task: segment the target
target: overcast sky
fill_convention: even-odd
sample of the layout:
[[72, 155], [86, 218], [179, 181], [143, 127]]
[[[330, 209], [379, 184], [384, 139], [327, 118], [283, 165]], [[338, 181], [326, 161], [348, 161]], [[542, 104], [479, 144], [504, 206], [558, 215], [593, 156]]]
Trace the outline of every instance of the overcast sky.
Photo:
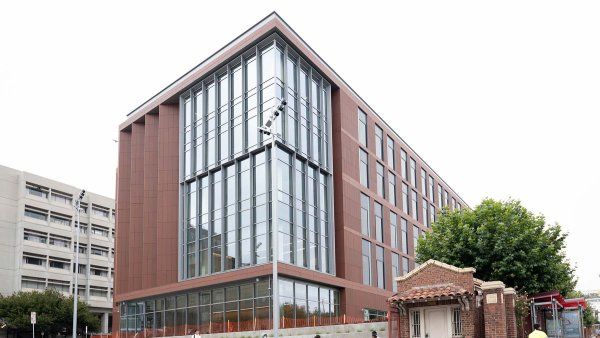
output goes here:
[[567, 254], [576, 266], [580, 289], [600, 289], [600, 224], [596, 213], [600, 205], [600, 117], [600, 1], [412, 1], [392, 6], [371, 1], [330, 3], [330, 1], [170, 1], [166, 2], [4, 1], [0, 3], [0, 164], [42, 175], [109, 196], [114, 196], [118, 124], [124, 121], [126, 114], [275, 9], [287, 22], [473, 207], [485, 197], [520, 199], [529, 210], [546, 215], [548, 222], [559, 222], [570, 233]]

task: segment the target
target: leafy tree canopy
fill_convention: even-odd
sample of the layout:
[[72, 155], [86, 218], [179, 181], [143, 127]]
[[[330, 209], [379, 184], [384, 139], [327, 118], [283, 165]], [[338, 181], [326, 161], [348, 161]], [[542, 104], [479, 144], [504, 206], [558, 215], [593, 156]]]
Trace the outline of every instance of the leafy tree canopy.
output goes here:
[[[3, 318], [9, 328], [21, 331], [31, 331], [32, 327], [30, 323], [30, 312], [37, 312], [36, 332], [43, 332], [47, 334], [57, 334], [65, 331], [70, 333], [72, 328], [73, 298], [65, 296], [54, 290], [48, 289], [42, 292], [35, 291], [29, 292], [19, 292], [7, 297], [0, 296], [0, 318]], [[87, 304], [78, 301], [78, 331], [83, 331], [87, 325], [90, 332], [98, 331], [100, 324], [99, 319], [89, 311]]]
[[422, 263], [429, 259], [433, 259], [457, 266], [475, 268], [477, 277], [487, 281], [500, 280], [522, 292], [533, 294], [544, 291], [559, 290], [563, 295], [573, 290], [576, 283], [574, 271], [565, 255], [565, 243], [566, 235], [558, 224], [546, 226], [544, 216], [531, 213], [517, 200], [499, 201], [486, 199], [472, 210], [466, 209], [451, 212], [447, 210], [442, 211], [433, 226], [431, 231], [419, 240], [417, 251], [417, 261]]

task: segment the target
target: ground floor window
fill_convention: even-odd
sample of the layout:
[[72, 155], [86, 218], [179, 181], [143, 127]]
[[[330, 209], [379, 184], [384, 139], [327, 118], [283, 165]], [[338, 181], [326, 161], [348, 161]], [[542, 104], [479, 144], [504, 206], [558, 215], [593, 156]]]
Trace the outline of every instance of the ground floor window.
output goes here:
[[461, 312], [460, 308], [453, 308], [452, 311], [452, 333], [453, 337], [458, 337], [462, 336], [462, 327], [461, 316]]
[[[150, 299], [131, 301], [121, 303], [121, 334], [127, 337], [134, 337], [141, 332], [146, 336], [157, 337], [192, 334], [197, 330], [201, 333], [215, 333], [271, 329], [272, 317], [271, 279], [266, 277], [231, 285], [219, 286]], [[327, 324], [340, 314], [339, 306], [340, 302], [339, 290], [321, 285], [284, 278], [281, 278], [279, 286], [280, 313], [282, 324], [291, 327]]]
[[387, 313], [388, 312], [379, 310], [366, 308], [364, 309], [363, 310], [364, 320], [367, 321], [378, 321], [382, 319], [387, 318]]
[[416, 338], [421, 336], [421, 312], [419, 311], [413, 311], [411, 314], [411, 337]]

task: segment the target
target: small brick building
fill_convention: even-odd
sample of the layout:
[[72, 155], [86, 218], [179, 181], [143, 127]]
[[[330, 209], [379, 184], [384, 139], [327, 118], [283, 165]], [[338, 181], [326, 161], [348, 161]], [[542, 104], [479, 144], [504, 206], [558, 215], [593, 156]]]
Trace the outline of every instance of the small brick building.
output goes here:
[[500, 281], [485, 282], [474, 278], [475, 268], [459, 268], [433, 260], [429, 261], [404, 276], [397, 278], [397, 293], [388, 300], [390, 311], [389, 329], [390, 337], [413, 338], [450, 338], [454, 337], [475, 338], [483, 337], [492, 338], [507, 337], [516, 338], [516, 321], [514, 307], [516, 295], [514, 289], [508, 288]]

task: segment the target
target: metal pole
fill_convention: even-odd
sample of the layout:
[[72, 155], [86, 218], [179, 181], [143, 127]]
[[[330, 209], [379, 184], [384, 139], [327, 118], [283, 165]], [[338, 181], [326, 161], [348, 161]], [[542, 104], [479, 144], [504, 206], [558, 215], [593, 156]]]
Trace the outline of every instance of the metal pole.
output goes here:
[[278, 197], [277, 177], [276, 170], [277, 166], [276, 145], [276, 134], [277, 130], [275, 120], [272, 124], [271, 143], [271, 149], [272, 153], [271, 160], [272, 170], [271, 168], [272, 203], [272, 252], [273, 260], [272, 264], [273, 270], [273, 286], [272, 290], [273, 316], [273, 333], [275, 338], [279, 338], [279, 309], [278, 286], [278, 252], [279, 248], [278, 243], [278, 221], [277, 217]]
[[77, 229], [76, 233], [75, 254], [75, 279], [73, 301], [73, 310], [72, 333], [72, 337], [74, 338], [76, 337], [77, 317], [78, 293], [78, 286], [79, 264], [79, 245], [80, 223], [80, 210], [81, 202], [85, 194], [85, 190], [82, 190], [79, 195], [75, 203], [75, 207], [77, 212]]
[[557, 303], [555, 299], [552, 299], [552, 312], [554, 331], [554, 335], [555, 337], [559, 337], [561, 336], [560, 331], [559, 333], [560, 327], [558, 321], [558, 314]]
[[531, 323], [533, 329], [533, 325], [537, 323], [537, 320], [535, 310], [535, 303], [536, 302], [532, 301], [530, 306], [531, 308], [531, 312], [530, 310], [531, 316]]
[[80, 204], [81, 200], [79, 198], [76, 202], [77, 218], [76, 244], [75, 246], [76, 250], [75, 255], [75, 280], [73, 302], [73, 310], [72, 331], [72, 337], [76, 337], [77, 317], [77, 311], [78, 289], [79, 262], [79, 244], [80, 222]]
[[272, 274], [272, 300], [273, 308], [272, 312], [273, 324], [273, 337], [279, 338], [279, 321], [280, 316], [279, 312], [278, 273], [278, 253], [279, 248], [278, 241], [278, 223], [277, 212], [278, 198], [277, 175], [277, 160], [276, 137], [277, 130], [276, 119], [279, 114], [284, 113], [284, 109], [287, 102], [282, 100], [277, 108], [271, 110], [271, 114], [267, 122], [262, 126], [258, 128], [261, 133], [271, 136], [271, 212], [271, 219], [272, 225], [271, 230]]
[[35, 338], [35, 323], [32, 323], [32, 327], [33, 325], [32, 330], [32, 337]]
[[580, 336], [583, 337], [585, 332], [584, 331], [583, 314], [583, 310], [582, 305], [578, 305], [579, 324], [580, 332]]

